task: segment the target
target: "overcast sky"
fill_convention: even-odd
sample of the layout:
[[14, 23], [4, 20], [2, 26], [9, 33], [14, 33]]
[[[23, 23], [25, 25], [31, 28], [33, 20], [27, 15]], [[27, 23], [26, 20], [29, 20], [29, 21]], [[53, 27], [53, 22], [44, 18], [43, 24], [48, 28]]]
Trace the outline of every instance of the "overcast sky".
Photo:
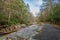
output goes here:
[[25, 4], [27, 4], [28, 3], [30, 7], [30, 12], [32, 12], [35, 17], [38, 12], [39, 12], [40, 8], [41, 3], [42, 5], [42, 0], [24, 0]]

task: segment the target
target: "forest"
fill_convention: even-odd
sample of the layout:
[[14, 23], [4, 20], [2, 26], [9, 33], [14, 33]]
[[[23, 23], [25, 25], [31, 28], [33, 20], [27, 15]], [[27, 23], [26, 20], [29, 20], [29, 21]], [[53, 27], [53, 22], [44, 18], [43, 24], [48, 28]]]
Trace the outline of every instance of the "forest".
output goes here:
[[[7, 24], [5, 25], [16, 24], [26, 24], [27, 25], [32, 23], [32, 17], [33, 17], [31, 13], [28, 11], [29, 7], [28, 3], [26, 6], [25, 3], [24, 4], [23, 0], [0, 0], [0, 25], [4, 25]], [[30, 20], [31, 18], [31, 22]], [[28, 6], [28, 7], [27, 8], [27, 6]]]
[[27, 26], [32, 24], [34, 20], [33, 21], [33, 17], [32, 14], [29, 12], [30, 8], [29, 10], [29, 5], [28, 4], [26, 5], [23, 0], [0, 0], [0, 34], [9, 33], [13, 32], [18, 30], [23, 23], [23, 25], [27, 25]]
[[40, 10], [37, 16], [38, 17], [34, 17], [30, 11], [30, 8], [28, 2], [26, 6], [25, 2], [24, 4], [24, 0], [0, 0], [0, 29], [9, 27], [13, 25], [21, 25], [19, 24], [31, 25], [35, 22], [39, 24], [41, 24], [41, 22], [44, 23], [44, 22], [57, 25], [60, 25], [60, 1], [58, 0], [58, 2], [55, 2], [55, 0], [42, 0], [43, 2], [41, 6], [40, 5]]
[[[40, 21], [40, 22], [47, 22], [52, 24], [57, 24], [57, 25], [60, 25], [60, 0], [57, 0], [57, 1], [56, 0], [43, 0], [43, 4], [41, 5], [41, 9], [40, 9], [41, 10], [40, 13], [38, 14], [38, 23]], [[55, 2], [56, 1], [56, 2]], [[58, 1], [58, 2], [57, 1]]]
[[0, 40], [36, 40], [34, 39], [39, 40], [60, 40], [60, 0], [0, 0]]

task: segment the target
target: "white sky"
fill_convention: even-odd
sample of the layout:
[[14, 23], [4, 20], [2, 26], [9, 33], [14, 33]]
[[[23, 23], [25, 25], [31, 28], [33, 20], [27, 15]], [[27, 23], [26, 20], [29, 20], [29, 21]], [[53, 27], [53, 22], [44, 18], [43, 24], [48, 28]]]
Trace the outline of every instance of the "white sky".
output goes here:
[[42, 5], [42, 0], [25, 0], [23, 1], [27, 4], [28, 3], [30, 7], [30, 13], [31, 11], [33, 15], [36, 16], [36, 14], [39, 12], [40, 8], [41, 3]]

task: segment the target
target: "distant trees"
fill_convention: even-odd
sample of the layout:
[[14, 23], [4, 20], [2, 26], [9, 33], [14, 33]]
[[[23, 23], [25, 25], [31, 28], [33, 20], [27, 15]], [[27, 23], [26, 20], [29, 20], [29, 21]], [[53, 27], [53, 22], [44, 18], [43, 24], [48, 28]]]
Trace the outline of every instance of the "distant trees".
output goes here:
[[[32, 20], [28, 20], [31, 19], [32, 16], [29, 11], [27, 10], [27, 7], [23, 1], [23, 0], [0, 0], [0, 24], [17, 24], [17, 23], [20, 23], [20, 24], [29, 24], [30, 23], [30, 21], [32, 21]], [[4, 22], [6, 22], [4, 23]], [[29, 22], [29, 23], [28, 23]]]
[[54, 3], [55, 0], [42, 0], [44, 1], [43, 5], [44, 4], [42, 7], [39, 18], [37, 18], [41, 21], [45, 22], [49, 22], [57, 24], [60, 24], [60, 14], [59, 10], [60, 12], [60, 7], [59, 3], [55, 3], [55, 6]]
[[60, 5], [57, 4], [52, 10], [53, 12], [53, 14], [50, 13], [47, 17], [46, 19], [48, 19], [46, 20], [56, 24], [60, 24]]
[[40, 12], [41, 10], [40, 14], [40, 18], [39, 16], [40, 21], [46, 21], [46, 18], [48, 14], [52, 12], [52, 0], [43, 0], [43, 4], [41, 6]]

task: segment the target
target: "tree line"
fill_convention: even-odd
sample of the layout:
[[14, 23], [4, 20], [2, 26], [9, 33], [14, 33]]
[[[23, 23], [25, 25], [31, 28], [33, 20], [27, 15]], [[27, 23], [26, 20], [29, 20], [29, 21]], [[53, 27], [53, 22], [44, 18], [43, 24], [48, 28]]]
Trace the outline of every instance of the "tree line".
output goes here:
[[[26, 9], [28, 9], [27, 4], [26, 6], [23, 0], [0, 0], [0, 25], [4, 25], [8, 24], [6, 25], [17, 24], [26, 24], [27, 25], [32, 24], [33, 18], [31, 17], [33, 17], [31, 13]], [[30, 21], [30, 19], [31, 19], [31, 20]]]
[[60, 0], [43, 0], [43, 5], [42, 3], [41, 7], [38, 17], [38, 21], [43, 22], [48, 22], [56, 24], [60, 24]]

